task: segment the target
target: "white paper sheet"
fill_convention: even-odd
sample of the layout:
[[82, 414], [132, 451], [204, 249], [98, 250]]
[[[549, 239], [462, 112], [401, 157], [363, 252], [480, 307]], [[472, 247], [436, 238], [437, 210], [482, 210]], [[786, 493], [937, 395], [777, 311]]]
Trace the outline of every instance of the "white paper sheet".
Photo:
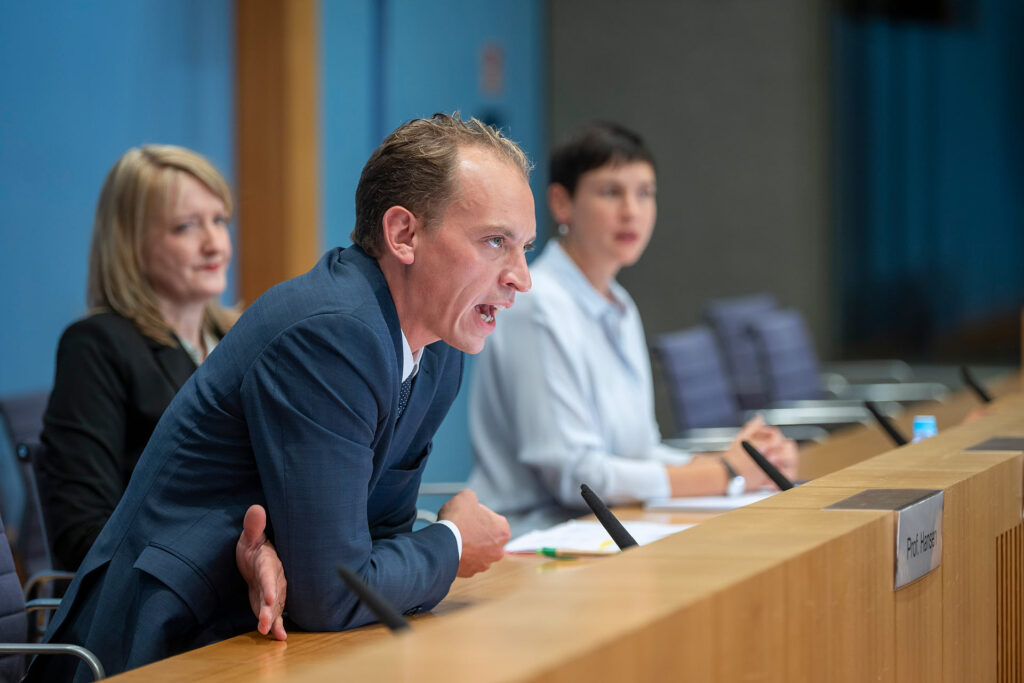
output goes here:
[[[599, 522], [571, 520], [547, 529], [530, 532], [510, 541], [505, 547], [507, 553], [534, 553], [544, 549], [551, 549], [563, 554], [600, 555], [618, 553], [619, 549]], [[669, 524], [641, 521], [626, 521], [622, 524], [641, 546], [693, 526], [692, 524]]]
[[644, 508], [650, 511], [727, 511], [748, 505], [774, 495], [778, 491], [759, 491], [735, 496], [719, 496], [651, 499], [645, 503]]

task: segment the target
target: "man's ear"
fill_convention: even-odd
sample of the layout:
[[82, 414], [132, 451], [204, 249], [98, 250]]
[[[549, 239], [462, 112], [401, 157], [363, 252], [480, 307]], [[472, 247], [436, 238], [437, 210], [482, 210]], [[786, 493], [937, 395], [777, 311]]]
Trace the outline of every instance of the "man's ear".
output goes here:
[[417, 233], [421, 224], [412, 212], [401, 206], [393, 206], [386, 211], [382, 220], [383, 235], [386, 249], [400, 262], [405, 265], [411, 265], [414, 261]]
[[547, 196], [549, 207], [553, 217], [558, 224], [567, 224], [571, 223], [572, 206], [572, 199], [567, 189], [562, 185], [558, 183], [553, 183], [548, 186]]

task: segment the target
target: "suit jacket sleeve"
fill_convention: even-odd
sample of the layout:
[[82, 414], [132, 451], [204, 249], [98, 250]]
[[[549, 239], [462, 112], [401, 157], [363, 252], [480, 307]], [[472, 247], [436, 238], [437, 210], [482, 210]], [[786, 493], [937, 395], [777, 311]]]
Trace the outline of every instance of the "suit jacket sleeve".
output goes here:
[[[344, 562], [404, 613], [430, 609], [446, 595], [460, 562], [454, 536], [440, 524], [411, 533], [412, 513], [397, 534], [375, 539], [371, 536], [367, 504], [378, 444], [388, 420], [398, 386], [390, 387], [395, 363], [392, 340], [378, 338], [366, 324], [339, 313], [310, 318], [287, 329], [265, 348], [242, 380], [241, 398], [273, 528], [276, 546], [288, 578], [288, 609], [290, 618], [302, 629], [321, 631], [349, 628], [376, 620], [344, 586], [335, 569]], [[395, 509], [415, 509], [415, 495], [404, 494], [394, 501]]]
[[124, 493], [121, 473], [127, 427], [125, 369], [119, 360], [117, 346], [113, 341], [103, 338], [96, 329], [73, 326], [63, 335], [58, 348], [55, 380], [46, 414], [43, 440], [50, 448], [45, 466], [54, 488], [44, 502], [54, 537], [51, 541], [57, 561], [61, 566], [71, 569], [77, 568]]

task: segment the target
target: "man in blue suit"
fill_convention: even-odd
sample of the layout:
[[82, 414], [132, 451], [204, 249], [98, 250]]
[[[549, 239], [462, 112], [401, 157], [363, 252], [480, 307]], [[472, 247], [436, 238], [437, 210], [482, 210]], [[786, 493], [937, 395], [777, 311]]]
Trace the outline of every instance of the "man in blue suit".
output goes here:
[[[256, 301], [172, 401], [144, 451], [124, 497], [81, 566], [47, 635], [55, 641], [83, 644], [97, 654], [110, 674], [250, 630], [252, 619], [246, 584], [236, 568], [236, 536], [251, 503], [265, 506], [269, 528], [288, 579], [288, 617], [299, 629], [342, 630], [374, 620], [337, 576], [336, 567], [345, 563], [406, 614], [430, 609], [444, 597], [456, 575], [470, 576], [499, 559], [509, 531], [505, 520], [479, 504], [471, 491], [462, 491], [442, 507], [437, 524], [412, 532], [418, 486], [434, 435], [457, 393], [463, 376], [463, 352], [479, 353], [498, 313], [531, 285], [524, 255], [535, 236], [534, 204], [527, 181], [529, 165], [520, 148], [480, 122], [439, 115], [406, 123], [385, 140], [365, 165], [357, 190], [354, 247], [329, 251], [309, 273], [274, 287]], [[50, 658], [32, 665], [30, 680], [64, 680], [86, 674], [71, 658]]]

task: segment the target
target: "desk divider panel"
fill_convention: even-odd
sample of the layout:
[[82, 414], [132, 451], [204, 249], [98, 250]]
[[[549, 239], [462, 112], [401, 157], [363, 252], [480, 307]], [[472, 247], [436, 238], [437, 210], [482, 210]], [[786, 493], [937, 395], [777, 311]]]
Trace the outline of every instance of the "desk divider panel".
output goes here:
[[1020, 523], [997, 538], [997, 612], [998, 616], [997, 679], [1001, 683], [1024, 681], [1024, 523]]

